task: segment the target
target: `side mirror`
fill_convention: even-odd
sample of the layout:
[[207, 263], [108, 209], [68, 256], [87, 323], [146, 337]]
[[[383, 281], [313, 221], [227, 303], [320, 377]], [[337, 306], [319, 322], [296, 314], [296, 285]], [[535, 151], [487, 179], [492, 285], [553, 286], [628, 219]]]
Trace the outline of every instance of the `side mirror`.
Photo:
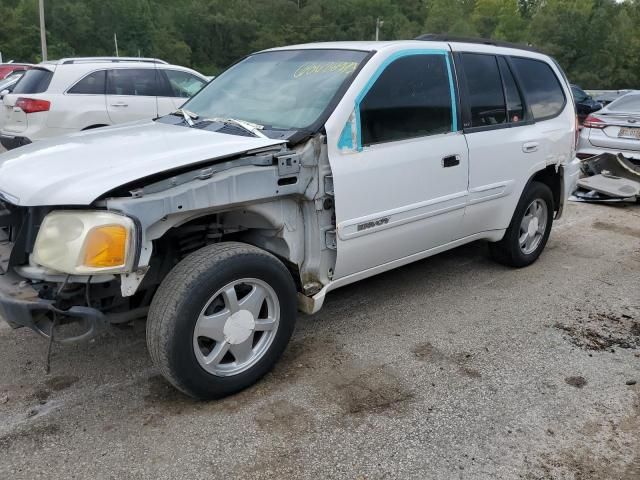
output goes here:
[[12, 92], [8, 89], [6, 89], [1, 91], [0, 92], [0, 97], [3, 97], [11, 93]]

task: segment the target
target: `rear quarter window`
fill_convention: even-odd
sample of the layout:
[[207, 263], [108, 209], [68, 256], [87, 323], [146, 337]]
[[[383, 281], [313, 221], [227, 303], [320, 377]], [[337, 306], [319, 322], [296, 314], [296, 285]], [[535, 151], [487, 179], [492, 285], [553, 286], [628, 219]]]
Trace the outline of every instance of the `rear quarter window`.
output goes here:
[[53, 72], [48, 70], [35, 68], [36, 69], [27, 70], [22, 78], [17, 83], [12, 93], [17, 94], [33, 94], [46, 92], [53, 76]]
[[106, 75], [106, 71], [100, 71], [94, 72], [86, 76], [79, 81], [72, 87], [68, 91], [69, 94], [79, 94], [104, 95], [105, 91]]
[[518, 75], [526, 100], [530, 107], [535, 120], [543, 120], [557, 116], [564, 108], [566, 101], [564, 93], [560, 83], [554, 72], [548, 64], [542, 61], [531, 59], [516, 57], [511, 57], [512, 62]]

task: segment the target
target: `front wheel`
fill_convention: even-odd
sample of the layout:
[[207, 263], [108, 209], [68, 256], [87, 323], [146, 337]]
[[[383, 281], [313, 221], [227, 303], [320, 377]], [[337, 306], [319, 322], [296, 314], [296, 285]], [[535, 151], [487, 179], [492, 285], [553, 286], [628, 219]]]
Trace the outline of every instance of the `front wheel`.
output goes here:
[[295, 284], [287, 268], [274, 256], [253, 246], [240, 243], [226, 242], [208, 246], [188, 256], [169, 273], [156, 293], [149, 312], [147, 327], [147, 341], [151, 357], [167, 380], [186, 394], [199, 399], [216, 399], [235, 393], [255, 383], [273, 367], [285, 349], [293, 331], [297, 313]]
[[502, 240], [489, 245], [491, 256], [498, 262], [515, 267], [522, 267], [530, 265], [539, 257], [547, 242], [552, 226], [554, 210], [553, 195], [549, 187], [545, 184], [534, 181], [529, 185], [519, 201], [510, 224]]

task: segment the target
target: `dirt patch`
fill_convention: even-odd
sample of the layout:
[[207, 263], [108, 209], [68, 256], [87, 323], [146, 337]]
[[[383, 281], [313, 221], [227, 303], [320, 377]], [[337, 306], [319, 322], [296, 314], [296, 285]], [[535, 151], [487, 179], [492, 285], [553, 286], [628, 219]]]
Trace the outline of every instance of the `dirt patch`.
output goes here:
[[277, 400], [260, 407], [258, 412], [255, 416], [256, 424], [262, 429], [271, 433], [289, 434], [296, 432], [301, 433], [313, 431], [313, 425], [312, 418], [304, 408], [298, 406], [287, 400]]
[[[191, 409], [199, 403], [190, 398], [175, 388], [160, 375], [153, 375], [146, 380], [148, 387], [148, 392], [144, 397], [146, 407], [155, 409], [163, 414], [174, 415], [179, 415], [188, 409]], [[147, 421], [147, 424], [153, 423], [157, 424], [160, 419], [156, 418], [152, 421]]]
[[565, 379], [565, 383], [571, 386], [575, 387], [579, 389], [583, 388], [588, 383], [586, 379], [584, 377], [580, 376], [571, 376], [566, 378]]
[[57, 392], [65, 390], [74, 384], [80, 379], [76, 376], [56, 376], [47, 379], [44, 386], [38, 386], [28, 398], [35, 400], [39, 403], [42, 404], [46, 403], [49, 399], [53, 392]]
[[553, 326], [558, 329], [566, 332], [571, 342], [575, 345], [586, 350], [600, 351], [614, 348], [635, 349], [640, 347], [640, 323], [635, 318], [628, 314], [596, 313], [590, 313], [587, 317], [576, 320], [575, 324], [569, 325], [557, 323]]
[[471, 378], [482, 378], [481, 372], [471, 366], [474, 355], [469, 352], [464, 352], [452, 355], [448, 355], [438, 349], [428, 342], [424, 342], [416, 345], [412, 350], [412, 352], [418, 360], [426, 362], [442, 362], [451, 364], [455, 366], [459, 374]]
[[27, 384], [0, 384], [0, 394], [1, 404], [23, 401], [32, 402], [33, 400], [40, 401], [41, 398], [45, 402], [51, 393], [45, 388]]
[[465, 376], [472, 378], [476, 378], [477, 379], [482, 377], [482, 376], [481, 372], [473, 368], [465, 366], [461, 366], [458, 371]]
[[351, 363], [352, 359], [350, 355], [342, 349], [342, 346], [330, 337], [319, 338], [314, 336], [309, 336], [292, 341], [283, 356], [276, 365], [270, 376], [274, 377], [278, 384], [285, 383], [294, 383], [305, 377], [315, 376], [318, 372], [327, 371], [333, 371]]
[[640, 238], [640, 229], [635, 228], [623, 225], [616, 224], [605, 222], [597, 221], [592, 224], [594, 228], [599, 230], [610, 231], [624, 235], [631, 236], [631, 237]]
[[33, 399], [42, 404], [46, 403], [50, 396], [52, 392], [49, 390], [45, 388], [39, 388], [34, 391], [34, 392], [31, 397]]
[[391, 410], [412, 399], [414, 395], [404, 385], [397, 376], [393, 374], [389, 368], [383, 367], [366, 369], [353, 376], [345, 376], [339, 379], [334, 383], [335, 395], [341, 408], [349, 415], [372, 413], [381, 413]]
[[1, 436], [0, 437], [0, 450], [5, 450], [11, 448], [14, 444], [21, 443], [30, 443], [38, 445], [41, 445], [47, 437], [58, 434], [61, 430], [59, 424], [48, 424], [46, 425], [39, 425], [30, 427]]
[[45, 384], [52, 390], [58, 392], [66, 389], [70, 387], [79, 381], [79, 377], [75, 376], [56, 376], [46, 379]]
[[176, 389], [162, 375], [153, 375], [143, 381], [147, 384], [148, 391], [144, 397], [145, 411], [148, 411], [143, 418], [143, 426], [157, 426], [163, 424], [163, 419], [168, 416], [175, 416], [196, 411], [223, 411], [227, 413], [234, 413], [238, 411], [245, 405], [251, 403], [255, 393], [254, 389], [249, 389], [227, 398], [210, 402], [201, 402], [190, 397]]
[[598, 448], [594, 449], [588, 447], [566, 448], [543, 454], [539, 457], [539, 461], [525, 477], [532, 480], [554, 480], [560, 478], [572, 478], [576, 480], [602, 480], [606, 479], [629, 480], [635, 480], [640, 479], [640, 455], [636, 452], [640, 451], [640, 391], [637, 391], [629, 414], [618, 421], [600, 419], [596, 422], [592, 421], [586, 423], [582, 430], [584, 434], [598, 439]]
[[446, 355], [436, 348], [429, 342], [425, 342], [416, 345], [412, 350], [412, 352], [418, 360], [423, 361], [442, 361], [447, 359]]

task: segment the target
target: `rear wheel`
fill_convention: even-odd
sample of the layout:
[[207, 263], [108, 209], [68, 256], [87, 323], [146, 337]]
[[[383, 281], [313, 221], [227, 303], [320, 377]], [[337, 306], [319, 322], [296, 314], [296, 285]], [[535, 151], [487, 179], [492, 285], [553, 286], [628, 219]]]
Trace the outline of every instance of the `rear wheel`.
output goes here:
[[502, 240], [494, 243], [490, 243], [490, 253], [495, 260], [506, 265], [517, 267], [528, 266], [538, 258], [546, 244], [552, 227], [554, 207], [553, 202], [553, 194], [547, 185], [534, 181], [529, 185], [519, 201], [510, 224]]
[[147, 328], [147, 341], [152, 359], [169, 382], [187, 394], [200, 399], [214, 399], [238, 392], [254, 383], [271, 369], [284, 351], [293, 331], [297, 312], [295, 284], [287, 268], [277, 259], [268, 253], [249, 245], [238, 243], [221, 243], [203, 248], [186, 258], [171, 271], [158, 289], [150, 309]]

